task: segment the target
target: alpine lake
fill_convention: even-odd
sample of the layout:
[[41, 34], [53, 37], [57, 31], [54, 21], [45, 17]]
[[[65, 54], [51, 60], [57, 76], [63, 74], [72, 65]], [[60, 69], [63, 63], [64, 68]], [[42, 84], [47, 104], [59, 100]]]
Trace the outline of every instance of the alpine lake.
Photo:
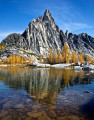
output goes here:
[[4, 67], [0, 68], [0, 120], [94, 120], [94, 71], [89, 71], [66, 69], [45, 68], [41, 68], [21, 67]]

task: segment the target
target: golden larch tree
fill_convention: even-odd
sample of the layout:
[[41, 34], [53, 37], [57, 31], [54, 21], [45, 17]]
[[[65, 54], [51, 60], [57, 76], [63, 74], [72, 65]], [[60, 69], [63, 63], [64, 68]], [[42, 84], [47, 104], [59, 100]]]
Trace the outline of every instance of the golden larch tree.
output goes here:
[[78, 62], [78, 57], [76, 51], [75, 53], [73, 49], [71, 56], [71, 62], [74, 63], [74, 64]]
[[52, 60], [54, 64], [57, 63], [58, 63], [58, 57], [55, 51], [52, 55]]
[[83, 53], [80, 53], [80, 55], [79, 59], [80, 63], [84, 63], [84, 57]]
[[32, 62], [32, 57], [30, 55], [29, 60], [29, 64], [33, 63]]
[[87, 58], [87, 62], [91, 63], [92, 60], [90, 55], [88, 55]]
[[49, 53], [49, 63], [51, 63], [52, 65], [53, 61], [52, 50], [50, 48]]
[[23, 64], [23, 56], [21, 56], [20, 63]]
[[65, 42], [62, 53], [63, 59], [64, 64], [65, 63], [69, 63], [70, 56], [70, 52], [68, 48], [68, 46]]
[[16, 62], [17, 64], [21, 62], [19, 61], [21, 61], [19, 56], [17, 54], [16, 58]]
[[15, 64], [16, 60], [16, 58], [15, 53], [12, 58], [12, 63]]
[[27, 64], [27, 57], [25, 55], [24, 61], [25, 59], [25, 64]]
[[2, 64], [2, 61], [0, 57], [0, 64]]
[[40, 63], [42, 63], [43, 57], [42, 53], [41, 55], [40, 53], [39, 60], [40, 58]]
[[58, 61], [56, 62], [60, 63], [59, 56], [60, 58], [60, 50], [58, 48], [57, 53]]
[[63, 62], [63, 58], [61, 54], [60, 53], [59, 59], [59, 63], [62, 63]]
[[10, 55], [9, 58], [9, 63], [12, 64], [12, 55]]
[[4, 47], [3, 47], [0, 43], [0, 50], [2, 50], [6, 48]]

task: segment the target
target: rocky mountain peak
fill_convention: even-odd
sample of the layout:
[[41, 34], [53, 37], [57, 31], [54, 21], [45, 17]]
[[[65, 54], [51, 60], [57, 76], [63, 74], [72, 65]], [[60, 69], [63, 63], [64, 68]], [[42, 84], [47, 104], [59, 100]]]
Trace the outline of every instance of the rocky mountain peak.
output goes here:
[[[61, 30], [59, 28], [55, 23], [55, 22], [51, 14], [48, 9], [45, 12], [43, 17], [41, 16], [40, 15], [37, 19], [33, 19], [32, 22], [30, 22], [27, 28], [23, 33], [22, 35], [17, 34], [13, 34], [4, 39], [1, 43], [4, 46], [11, 46], [15, 47], [15, 46], [20, 49], [21, 48], [22, 48], [29, 51], [29, 52], [33, 53], [37, 55], [41, 54], [40, 53], [44, 55], [48, 55], [49, 53], [49, 49], [52, 49], [52, 51], [56, 51], [57, 52], [58, 48], [61, 52], [62, 50], [62, 46], [63, 48], [65, 41], [68, 45], [70, 50], [74, 50], [79, 53], [79, 52], [83, 52], [84, 54], [88, 54], [93, 55], [94, 51], [94, 38], [85, 33], [78, 34], [68, 33], [68, 29], [65, 33]], [[7, 50], [7, 47], [6, 48]]]
[[55, 22], [54, 21], [54, 20], [51, 14], [48, 9], [47, 9], [44, 14], [43, 19], [45, 21]]

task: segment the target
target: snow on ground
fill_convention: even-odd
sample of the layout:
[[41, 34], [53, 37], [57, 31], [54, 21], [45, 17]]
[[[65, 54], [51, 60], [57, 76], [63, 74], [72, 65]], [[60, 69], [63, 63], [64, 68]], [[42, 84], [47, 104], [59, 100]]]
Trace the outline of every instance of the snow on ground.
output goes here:
[[64, 64], [53, 64], [55, 65], [47, 64], [35, 63], [32, 64], [35, 65], [38, 67], [53, 67], [58, 68], [62, 68], [72, 65], [68, 63]]
[[94, 65], [90, 64], [91, 65], [87, 65], [82, 68], [84, 69], [94, 69]]
[[72, 64], [66, 63], [64, 64], [55, 64], [50, 66], [52, 67], [59, 68], [63, 68], [71, 65]]
[[48, 64], [44, 64], [38, 63], [33, 63], [33, 65], [36, 65], [38, 67], [50, 67], [52, 65]]

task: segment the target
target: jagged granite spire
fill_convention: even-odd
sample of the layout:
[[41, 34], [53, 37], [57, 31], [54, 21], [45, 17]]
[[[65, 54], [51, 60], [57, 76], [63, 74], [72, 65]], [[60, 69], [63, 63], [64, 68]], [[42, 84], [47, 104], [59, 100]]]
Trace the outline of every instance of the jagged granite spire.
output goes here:
[[23, 34], [23, 35], [25, 38], [28, 45], [28, 49], [29, 48], [36, 53], [47, 54], [48, 54], [50, 48], [51, 49], [54, 51], [58, 51], [56, 50], [59, 49], [61, 50], [62, 48], [62, 44], [60, 38], [60, 30], [57, 25], [56, 25], [54, 20], [50, 12], [48, 11], [50, 10], [46, 10], [43, 17], [39, 17], [36, 19], [35, 19], [31, 22], [30, 23], [27, 28]]
[[44, 14], [43, 19], [43, 20], [50, 21], [50, 22], [54, 22], [55, 24], [55, 22], [51, 14], [47, 8]]

